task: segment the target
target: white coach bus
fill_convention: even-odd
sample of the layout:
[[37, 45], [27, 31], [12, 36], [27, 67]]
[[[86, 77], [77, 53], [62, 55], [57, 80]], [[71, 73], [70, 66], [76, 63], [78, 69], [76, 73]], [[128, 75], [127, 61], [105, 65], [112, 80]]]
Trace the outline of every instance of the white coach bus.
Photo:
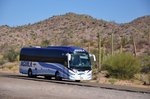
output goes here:
[[22, 48], [20, 52], [20, 70], [19, 68], [20, 73], [25, 74], [26, 74], [30, 77], [43, 76], [48, 79], [52, 78], [50, 77], [55, 77], [55, 79], [59, 80], [64, 79], [68, 79], [77, 81], [84, 80], [91, 80], [92, 78], [92, 67], [90, 59], [92, 59], [89, 57], [93, 57], [93, 60], [96, 61], [95, 55], [91, 54], [90, 54], [85, 50], [82, 48], [70, 46], [51, 46], [43, 48], [39, 47], [34, 47]]

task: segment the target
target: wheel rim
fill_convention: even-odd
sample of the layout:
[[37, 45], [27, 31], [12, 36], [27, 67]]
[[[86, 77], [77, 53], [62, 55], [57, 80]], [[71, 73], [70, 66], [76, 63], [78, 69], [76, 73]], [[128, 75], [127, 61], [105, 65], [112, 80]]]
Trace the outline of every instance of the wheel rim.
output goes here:
[[60, 76], [59, 72], [57, 72], [55, 77], [56, 77], [57, 80], [60, 80]]
[[59, 78], [59, 73], [57, 71], [56, 76], [56, 78]]

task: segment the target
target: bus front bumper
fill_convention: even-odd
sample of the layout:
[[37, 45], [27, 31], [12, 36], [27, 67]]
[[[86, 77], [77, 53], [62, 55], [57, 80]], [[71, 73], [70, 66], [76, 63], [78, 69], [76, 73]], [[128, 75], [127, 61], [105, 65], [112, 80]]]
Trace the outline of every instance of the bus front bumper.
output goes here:
[[92, 78], [92, 71], [83, 71], [85, 72], [81, 72], [71, 73], [69, 75], [69, 79], [72, 80], [91, 80]]

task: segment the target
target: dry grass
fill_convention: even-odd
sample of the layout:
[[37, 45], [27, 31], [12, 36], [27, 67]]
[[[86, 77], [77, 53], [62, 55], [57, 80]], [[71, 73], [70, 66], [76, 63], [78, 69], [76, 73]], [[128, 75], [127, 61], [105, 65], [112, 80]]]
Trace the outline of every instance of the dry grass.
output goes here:
[[6, 63], [1, 66], [0, 67], [1, 72], [2, 71], [11, 72], [18, 73], [19, 69], [19, 63], [17, 62], [12, 62], [14, 63], [7, 62], [9, 63]]
[[150, 85], [150, 72], [148, 73], [144, 74], [146, 73], [140, 74], [136, 74], [135, 77], [137, 80], [141, 81], [146, 85]]
[[3, 57], [3, 55], [0, 55], [0, 59], [4, 58]]
[[144, 75], [142, 79], [144, 79], [144, 80], [140, 80], [136, 78], [135, 78], [128, 80], [122, 80], [113, 78], [109, 78], [105, 77], [106, 75], [102, 73], [99, 73], [99, 75], [97, 75], [97, 79], [96, 80], [92, 80], [89, 82], [94, 82], [102, 84], [111, 84], [115, 85], [128, 86], [135, 87], [144, 88], [148, 88], [149, 90], [150, 86], [149, 85], [145, 85], [144, 81], [147, 81], [148, 80], [148, 76], [145, 75], [145, 77]]

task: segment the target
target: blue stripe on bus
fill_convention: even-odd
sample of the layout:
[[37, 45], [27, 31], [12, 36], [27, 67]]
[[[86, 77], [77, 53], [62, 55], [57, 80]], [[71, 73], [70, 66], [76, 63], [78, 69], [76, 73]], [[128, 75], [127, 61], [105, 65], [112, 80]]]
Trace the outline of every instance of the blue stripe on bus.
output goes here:
[[[56, 64], [54, 65], [50, 64], [41, 62], [37, 62], [42, 66], [48, 68], [54, 69], [59, 71], [67, 75], [68, 77], [69, 75], [69, 71], [66, 69], [61, 69], [66, 67], [61, 67], [63, 66]], [[58, 67], [56, 66], [55, 65], [58, 65]], [[62, 68], [59, 68], [60, 67]]]

